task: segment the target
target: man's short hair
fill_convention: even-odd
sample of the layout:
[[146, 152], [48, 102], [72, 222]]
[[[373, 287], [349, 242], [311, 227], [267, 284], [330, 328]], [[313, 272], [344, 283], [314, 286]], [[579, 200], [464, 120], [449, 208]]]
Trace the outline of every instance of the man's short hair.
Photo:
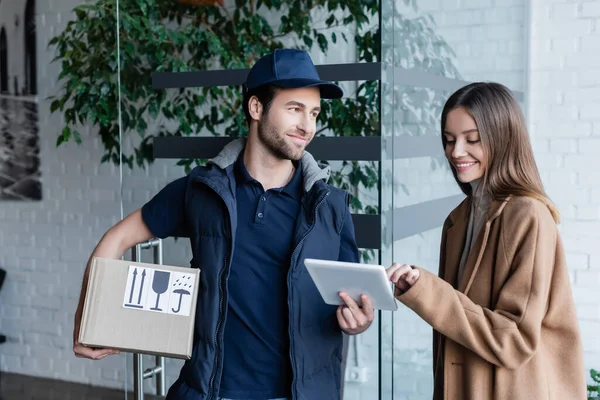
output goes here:
[[266, 84], [261, 86], [250, 92], [245, 92], [243, 96], [243, 108], [248, 126], [250, 126], [252, 119], [249, 112], [249, 101], [252, 96], [255, 96], [262, 105], [263, 106], [262, 115], [268, 114], [269, 109], [276, 94], [280, 88], [274, 85], [270, 84]]

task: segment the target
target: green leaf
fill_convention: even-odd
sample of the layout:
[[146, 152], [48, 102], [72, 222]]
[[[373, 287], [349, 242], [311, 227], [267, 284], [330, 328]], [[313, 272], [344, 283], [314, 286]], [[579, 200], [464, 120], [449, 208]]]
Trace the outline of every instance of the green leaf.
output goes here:
[[50, 108], [51, 113], [54, 113], [58, 108], [59, 110], [60, 105], [60, 101], [59, 100], [56, 100], [52, 101]]
[[147, 125], [145, 121], [141, 118], [138, 121], [138, 123], [136, 129], [140, 137], [144, 138], [146, 133]]
[[60, 38], [58, 36], [53, 38], [49, 41], [47, 46], [50, 47], [58, 43]]
[[152, 119], [156, 119], [158, 115], [159, 108], [156, 102], [155, 103], [154, 101], [149, 103], [149, 108], [148, 106], [149, 114]]
[[63, 135], [59, 135], [57, 138], [56, 145], [56, 147], [59, 147], [65, 140], [64, 136]]
[[308, 35], [304, 35], [302, 39], [303, 39], [303, 41], [309, 49], [310, 48], [311, 48], [313, 43], [313, 39], [309, 36]]
[[319, 47], [323, 52], [327, 52], [328, 44], [326, 37], [322, 34], [320, 33], [318, 34], [317, 35], [317, 40]]
[[110, 85], [107, 83], [103, 83], [101, 87], [101, 91], [100, 92], [101, 96], [106, 96], [110, 91]]
[[62, 137], [64, 137], [64, 140], [67, 141], [70, 139], [71, 135], [71, 131], [70, 127], [67, 126], [63, 128], [62, 133]]
[[82, 139], [78, 131], [74, 130], [73, 132], [72, 130], [73, 137], [76, 143], [80, 145], [82, 143]]
[[87, 13], [83, 10], [80, 8], [75, 8], [74, 11], [76, 15], [77, 19], [82, 20], [88, 19], [87, 18]]

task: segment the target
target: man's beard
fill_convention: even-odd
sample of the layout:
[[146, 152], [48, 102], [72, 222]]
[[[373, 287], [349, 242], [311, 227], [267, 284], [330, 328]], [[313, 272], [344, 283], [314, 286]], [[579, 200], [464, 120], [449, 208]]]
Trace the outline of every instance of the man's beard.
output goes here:
[[298, 161], [302, 158], [304, 151], [304, 147], [300, 148], [289, 144], [285, 139], [285, 135], [280, 135], [278, 131], [268, 122], [258, 121], [258, 136], [260, 140], [275, 157], [286, 160]]

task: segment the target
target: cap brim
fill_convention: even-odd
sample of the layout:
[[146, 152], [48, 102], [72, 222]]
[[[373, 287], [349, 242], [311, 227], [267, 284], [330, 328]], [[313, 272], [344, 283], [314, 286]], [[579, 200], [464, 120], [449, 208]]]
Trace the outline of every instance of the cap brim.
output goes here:
[[320, 88], [321, 98], [330, 99], [337, 99], [343, 97], [343, 89], [339, 86], [333, 83], [327, 81], [308, 79], [288, 79], [284, 80], [280, 80], [269, 83], [279, 87], [288, 88], [293, 88], [314, 87], [318, 86]]

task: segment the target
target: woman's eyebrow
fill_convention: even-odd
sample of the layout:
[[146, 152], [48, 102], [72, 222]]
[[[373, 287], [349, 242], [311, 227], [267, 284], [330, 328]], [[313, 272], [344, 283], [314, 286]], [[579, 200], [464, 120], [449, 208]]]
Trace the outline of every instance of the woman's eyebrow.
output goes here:
[[[476, 132], [478, 133], [478, 129], [474, 128], [473, 129], [469, 129], [461, 132], [461, 134], [467, 134], [471, 133]], [[446, 131], [444, 131], [443, 134], [447, 135], [454, 136], [454, 134], [450, 132]]]

